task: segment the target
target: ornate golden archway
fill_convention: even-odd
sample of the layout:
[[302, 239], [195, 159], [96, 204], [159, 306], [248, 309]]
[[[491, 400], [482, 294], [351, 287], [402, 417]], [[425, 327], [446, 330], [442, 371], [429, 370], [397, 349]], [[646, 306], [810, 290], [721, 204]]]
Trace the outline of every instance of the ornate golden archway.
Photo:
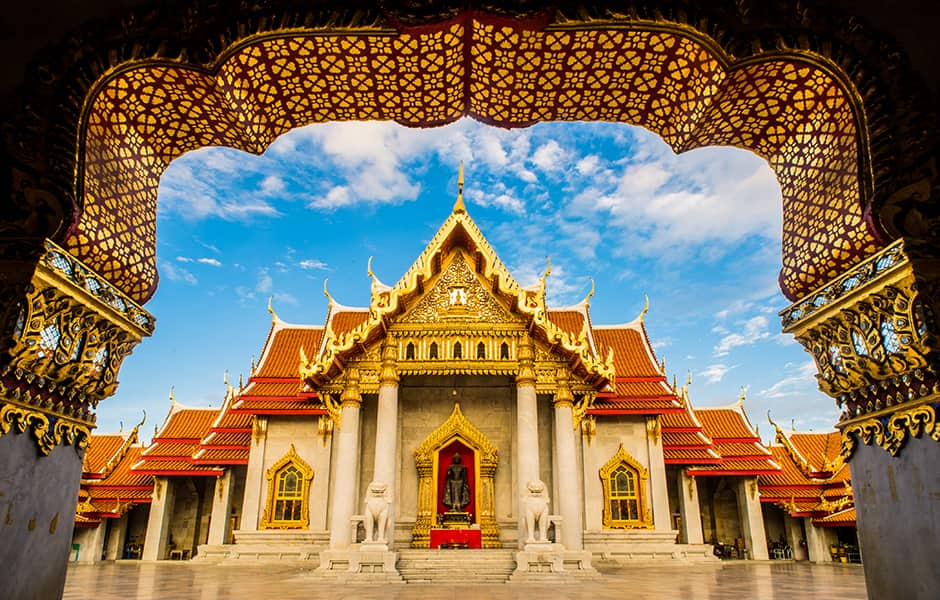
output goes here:
[[415, 449], [414, 454], [419, 479], [418, 486], [418, 514], [413, 530], [412, 548], [430, 548], [430, 530], [437, 514], [437, 471], [439, 451], [455, 440], [459, 440], [475, 452], [476, 484], [474, 495], [483, 548], [500, 548], [499, 531], [495, 514], [495, 486], [494, 479], [498, 461], [498, 452], [486, 436], [463, 415], [457, 402], [450, 416]]

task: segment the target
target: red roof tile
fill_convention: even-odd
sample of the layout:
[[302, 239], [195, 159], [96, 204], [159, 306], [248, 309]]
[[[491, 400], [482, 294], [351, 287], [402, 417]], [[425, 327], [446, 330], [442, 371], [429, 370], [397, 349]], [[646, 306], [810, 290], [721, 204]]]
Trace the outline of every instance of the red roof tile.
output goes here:
[[275, 414], [279, 413], [288, 414], [295, 413], [308, 414], [326, 414], [325, 410], [319, 403], [314, 400], [288, 400], [254, 399], [244, 399], [237, 402], [232, 410], [242, 412], [257, 414]]
[[256, 398], [295, 398], [302, 389], [299, 377], [294, 380], [286, 382], [252, 382], [238, 396], [239, 399]]
[[825, 463], [833, 464], [841, 452], [840, 432], [834, 431], [827, 433], [801, 433], [793, 432], [787, 436], [792, 444], [816, 471], [825, 471]]
[[581, 333], [585, 323], [584, 314], [578, 310], [553, 310], [549, 309], [547, 314], [550, 321], [557, 327], [575, 338]]
[[854, 507], [818, 519], [816, 518], [813, 519], [813, 525], [821, 527], [856, 527], [856, 512]]
[[368, 309], [342, 309], [335, 312], [331, 315], [330, 326], [334, 334], [338, 335], [344, 333], [351, 331], [368, 320], [369, 314]]
[[170, 415], [169, 420], [159, 432], [155, 439], [161, 438], [168, 439], [188, 439], [199, 440], [207, 434], [211, 426], [218, 415], [220, 409], [208, 408], [193, 409], [189, 408], [178, 408]]
[[666, 447], [664, 446], [663, 451], [666, 464], [684, 464], [693, 465], [718, 463], [721, 459], [713, 450], [702, 448], [683, 448], [679, 449]]
[[655, 356], [640, 323], [614, 327], [594, 326], [593, 331], [594, 339], [597, 346], [597, 352], [600, 357], [607, 357], [608, 348], [613, 348], [616, 377], [638, 377], [645, 376], [650, 377], [663, 375], [655, 361]]
[[246, 447], [241, 449], [200, 449], [193, 458], [193, 464], [225, 465], [238, 464], [248, 464], [250, 450]]
[[732, 408], [699, 408], [695, 413], [702, 425], [707, 435], [714, 440], [721, 439], [759, 439], [746, 421], [742, 413]]
[[309, 357], [313, 357], [319, 349], [324, 333], [323, 327], [291, 326], [277, 320], [270, 333], [261, 357], [261, 362], [256, 370], [252, 375], [253, 378], [294, 378], [299, 380], [300, 349], [302, 346]]
[[90, 439], [83, 461], [83, 472], [89, 475], [100, 474], [105, 468], [108, 462], [112, 460], [118, 454], [127, 438], [129, 434], [93, 434]]

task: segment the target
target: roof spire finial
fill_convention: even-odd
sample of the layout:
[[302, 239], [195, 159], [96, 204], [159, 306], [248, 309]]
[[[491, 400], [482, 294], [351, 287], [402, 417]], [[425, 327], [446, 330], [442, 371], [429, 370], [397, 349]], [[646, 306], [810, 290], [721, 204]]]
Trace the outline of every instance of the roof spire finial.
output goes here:
[[454, 213], [461, 213], [466, 214], [466, 209], [463, 198], [464, 173], [463, 168], [463, 162], [461, 161], [459, 166], [458, 187], [458, 191], [457, 198], [452, 211]]
[[123, 420], [120, 420], [119, 423], [119, 433], [123, 433]]
[[175, 398], [174, 391], [174, 386], [171, 386], [169, 392], [169, 397], [171, 404], [171, 410], [175, 407], [177, 403]]
[[546, 288], [546, 279], [550, 276], [551, 272], [551, 265], [550, 256], [546, 255], [546, 268], [539, 281], [539, 285], [542, 292], [543, 296]]
[[228, 371], [226, 368], [223, 373], [223, 384], [227, 386], [228, 387], [230, 387], [230, 385], [228, 377]]
[[323, 288], [323, 292], [329, 303], [329, 307], [331, 308], [335, 302], [334, 300], [328, 291], [328, 287], [327, 286], [328, 282], [328, 278], [324, 278]]
[[272, 316], [272, 325], [276, 323], [279, 319], [278, 315], [273, 308], [273, 296], [269, 296], [267, 310]]
[[241, 372], [239, 375], [239, 381], [238, 388], [240, 392], [244, 387], [243, 379], [243, 375]]
[[644, 293], [645, 303], [644, 307], [638, 316], [639, 321], [642, 323], [644, 322], [644, 318], [649, 310], [650, 304], [648, 295]]
[[741, 386], [741, 391], [740, 395], [738, 399], [738, 408], [743, 411], [743, 404], [746, 399], [746, 395], [747, 387], [745, 386]]
[[767, 419], [770, 424], [774, 427], [776, 434], [776, 440], [780, 440], [781, 437], [783, 437], [783, 433], [781, 429], [772, 419], [770, 409], [767, 412]]
[[590, 307], [590, 300], [593, 296], [595, 292], [595, 282], [593, 277], [589, 277], [590, 282], [591, 286], [590, 290], [587, 295], [583, 301], [585, 307]]

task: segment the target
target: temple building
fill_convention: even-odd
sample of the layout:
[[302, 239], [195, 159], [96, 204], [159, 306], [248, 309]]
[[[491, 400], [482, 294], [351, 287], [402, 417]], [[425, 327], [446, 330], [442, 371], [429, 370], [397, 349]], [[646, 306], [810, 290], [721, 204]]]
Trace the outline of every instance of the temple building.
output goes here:
[[[604, 326], [591, 321], [589, 296], [574, 306], [556, 308], [546, 305], [547, 269], [535, 286], [523, 287], [511, 275], [468, 214], [459, 192], [453, 211], [408, 271], [390, 287], [371, 272], [370, 306], [355, 308], [330, 300], [323, 325], [294, 325], [281, 320], [271, 306], [272, 326], [247, 381], [228, 388], [221, 408], [187, 408], [172, 399], [170, 411], [145, 449], [136, 444], [137, 429], [128, 437], [94, 436], [77, 518], [91, 526], [77, 540], [93, 556], [224, 560], [270, 558], [317, 561], [321, 576], [413, 581], [432, 579], [449, 558], [446, 549], [478, 549], [466, 566], [501, 581], [511, 578], [596, 576], [592, 560], [770, 558], [777, 537], [793, 546], [807, 538], [814, 560], [818, 544], [810, 533], [841, 514], [825, 511], [849, 485], [847, 470], [814, 463], [813, 436], [778, 435], [779, 446], [765, 447], [744, 411], [744, 396], [730, 407], [693, 409], [686, 385], [669, 384], [664, 363], [657, 360], [643, 323], [648, 306], [630, 322]], [[99, 506], [100, 490], [118, 475], [140, 495], [119, 497], [112, 509]], [[150, 501], [140, 549], [140, 517], [129, 517], [128, 506]], [[826, 446], [827, 461], [838, 453]]]

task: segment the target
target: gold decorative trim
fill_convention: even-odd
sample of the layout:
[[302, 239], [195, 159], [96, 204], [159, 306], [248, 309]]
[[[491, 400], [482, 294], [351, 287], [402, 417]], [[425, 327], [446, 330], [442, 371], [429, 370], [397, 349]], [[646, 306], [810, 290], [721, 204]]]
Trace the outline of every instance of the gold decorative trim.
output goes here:
[[924, 404], [908, 409], [899, 411], [887, 418], [885, 423], [882, 418], [871, 418], [850, 424], [842, 429], [841, 446], [841, 455], [845, 461], [849, 460], [857, 448], [859, 442], [869, 445], [878, 445], [894, 456], [898, 455], [908, 439], [926, 436], [940, 443], [940, 426], [937, 419], [936, 406], [931, 404]]
[[39, 411], [14, 404], [7, 403], [0, 406], [0, 436], [11, 432], [18, 433], [25, 433], [28, 429], [36, 443], [39, 451], [43, 456], [49, 455], [57, 446], [62, 445], [70, 446], [74, 444], [77, 450], [81, 450], [87, 448], [90, 437], [90, 428], [84, 424], [59, 417], [51, 416]]
[[[309, 525], [309, 516], [310, 504], [309, 499], [310, 489], [314, 475], [314, 470], [296, 453], [295, 446], [291, 444], [289, 451], [266, 471], [267, 487], [267, 494], [265, 502], [265, 508], [259, 525], [260, 529], [307, 529]], [[302, 505], [302, 518], [298, 521], [279, 521], [273, 520], [277, 480], [277, 474], [288, 465], [296, 467], [302, 476], [302, 489], [301, 493]]]
[[482, 548], [501, 548], [495, 510], [495, 473], [498, 463], [498, 452], [486, 436], [463, 415], [459, 403], [455, 403], [453, 411], [445, 422], [425, 438], [414, 452], [416, 466], [419, 478], [418, 493], [418, 514], [413, 530], [412, 548], [430, 548], [430, 530], [437, 518], [437, 505], [436, 501], [438, 452], [457, 438], [475, 452], [476, 488], [474, 492], [478, 523], [481, 527]]
[[[650, 529], [654, 527], [653, 520], [647, 497], [647, 487], [649, 476], [648, 469], [640, 463], [626, 451], [621, 443], [616, 453], [599, 471], [599, 476], [602, 484], [604, 505], [603, 510], [603, 527], [607, 529], [630, 529], [641, 528]], [[611, 491], [610, 486], [610, 476], [621, 464], [636, 472], [638, 477], [637, 484], [638, 513], [639, 519], [635, 521], [614, 520], [611, 513], [610, 504]]]

